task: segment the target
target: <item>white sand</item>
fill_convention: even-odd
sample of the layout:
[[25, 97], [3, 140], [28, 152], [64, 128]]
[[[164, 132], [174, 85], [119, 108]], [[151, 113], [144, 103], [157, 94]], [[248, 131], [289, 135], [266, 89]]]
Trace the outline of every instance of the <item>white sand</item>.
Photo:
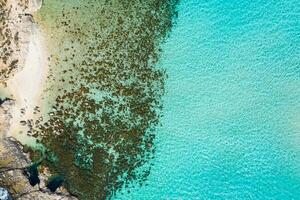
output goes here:
[[[36, 24], [32, 24], [32, 29], [29, 41], [29, 45], [24, 67], [22, 70], [17, 73], [7, 82], [8, 88], [16, 101], [11, 113], [12, 117], [8, 134], [14, 137], [22, 143], [29, 144], [34, 143], [35, 139], [31, 137], [27, 136], [27, 127], [20, 124], [20, 120], [25, 120], [34, 119], [34, 108], [40, 105], [41, 100], [41, 96], [43, 89], [44, 84], [46, 80], [48, 70], [47, 57], [44, 44], [44, 40], [42, 34], [38, 28]], [[25, 112], [22, 114], [20, 109], [25, 109]]]

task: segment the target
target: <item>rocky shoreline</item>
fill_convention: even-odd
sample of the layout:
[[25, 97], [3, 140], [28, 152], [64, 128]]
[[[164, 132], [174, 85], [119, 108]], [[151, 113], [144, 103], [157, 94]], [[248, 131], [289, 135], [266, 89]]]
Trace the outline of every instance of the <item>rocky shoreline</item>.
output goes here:
[[39, 174], [40, 184], [33, 186], [32, 187], [28, 179], [28, 178], [24, 172], [27, 167], [33, 164], [29, 157], [29, 153], [25, 153], [24, 148], [17, 140], [12, 137], [7, 137], [5, 133], [8, 130], [10, 117], [10, 110], [14, 103], [11, 99], [3, 102], [0, 106], [0, 186], [3, 196], [0, 196], [0, 200], [9, 200], [8, 196], [5, 196], [5, 191], [7, 190], [13, 199], [26, 200], [76, 200], [77, 198], [69, 194], [67, 190], [61, 187], [54, 193], [49, 190], [45, 187], [48, 179], [51, 175], [47, 169], [48, 168], [42, 167], [39, 168]]
[[62, 187], [61, 187], [54, 193], [49, 190], [45, 187], [49, 174], [45, 169], [40, 171], [39, 176], [40, 180], [41, 180], [40, 184], [33, 187], [30, 184], [27, 177], [24, 172], [25, 169], [33, 163], [30, 160], [28, 154], [23, 153], [23, 148], [15, 139], [11, 138], [3, 138], [0, 142], [0, 187], [7, 189], [11, 195], [13, 199], [30, 200], [76, 200], [77, 198], [71, 195]]

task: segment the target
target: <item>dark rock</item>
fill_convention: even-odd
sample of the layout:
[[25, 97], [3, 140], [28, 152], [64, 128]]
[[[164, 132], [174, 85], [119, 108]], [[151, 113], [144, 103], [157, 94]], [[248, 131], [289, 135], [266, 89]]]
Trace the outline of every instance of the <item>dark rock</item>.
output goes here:
[[0, 105], [1, 105], [7, 101], [12, 101], [12, 99], [5, 97], [7, 98], [1, 99], [0, 97]]

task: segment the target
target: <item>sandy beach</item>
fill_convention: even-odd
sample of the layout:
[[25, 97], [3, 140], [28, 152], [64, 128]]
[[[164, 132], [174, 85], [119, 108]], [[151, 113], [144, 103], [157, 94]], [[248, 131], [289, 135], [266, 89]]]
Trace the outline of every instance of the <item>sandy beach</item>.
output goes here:
[[[28, 53], [25, 60], [25, 64], [23, 69], [17, 73], [7, 82], [8, 88], [10, 92], [13, 96], [15, 100], [15, 105], [12, 109], [12, 116], [10, 128], [8, 132], [9, 135], [14, 137], [23, 143], [27, 143], [35, 139], [28, 137], [24, 130], [24, 126], [20, 124], [20, 121], [29, 121], [35, 117], [33, 113], [35, 112], [35, 108], [39, 107], [44, 84], [47, 76], [48, 69], [46, 51], [44, 47], [44, 40], [41, 32], [36, 24], [32, 24], [32, 30], [29, 41]], [[19, 133], [23, 131], [23, 133]]]
[[11, 48], [16, 50], [12, 56], [11, 60], [18, 60], [18, 65], [14, 71], [10, 74], [5, 82], [5, 88], [0, 88], [3, 94], [7, 94], [14, 102], [10, 104], [7, 114], [10, 116], [9, 125], [4, 132], [5, 137], [11, 136], [15, 138], [23, 144], [35, 144], [35, 138], [28, 136], [30, 123], [38, 117], [38, 108], [40, 104], [41, 96], [46, 79], [48, 70], [47, 59], [47, 52], [45, 46], [45, 42], [43, 34], [31, 15], [41, 7], [41, 1], [35, 0], [29, 1], [27, 6], [21, 4], [17, 1], [11, 0], [7, 4], [10, 9], [8, 27], [11, 32], [19, 36], [19, 40], [12, 44]]

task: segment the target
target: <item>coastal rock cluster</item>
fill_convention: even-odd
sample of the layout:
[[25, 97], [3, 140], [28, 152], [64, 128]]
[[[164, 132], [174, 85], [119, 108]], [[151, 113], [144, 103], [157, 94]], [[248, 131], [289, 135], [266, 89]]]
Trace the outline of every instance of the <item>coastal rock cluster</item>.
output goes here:
[[78, 199], [69, 194], [65, 189], [61, 188], [56, 192], [54, 193], [44, 188], [46, 179], [46, 174], [40, 173], [41, 184], [32, 187], [30, 184], [24, 172], [25, 168], [32, 164], [30, 160], [27, 155], [23, 152], [23, 148], [17, 141], [12, 138], [2, 138], [0, 141], [0, 187], [5, 188], [12, 197], [13, 199], [28, 200], [56, 200], [60, 199], [69, 200], [74, 200]]

